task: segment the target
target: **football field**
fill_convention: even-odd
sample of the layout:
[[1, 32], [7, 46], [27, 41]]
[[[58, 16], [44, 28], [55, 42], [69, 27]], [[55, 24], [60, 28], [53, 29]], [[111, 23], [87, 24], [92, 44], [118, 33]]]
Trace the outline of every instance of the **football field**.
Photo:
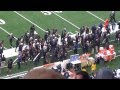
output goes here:
[[[35, 25], [37, 33], [42, 37], [43, 37], [45, 32], [49, 29], [51, 30], [55, 28], [57, 29], [59, 34], [61, 34], [62, 31], [65, 27], [67, 30], [67, 32], [69, 32], [72, 34], [74, 34], [79, 31], [79, 28], [83, 26], [89, 26], [91, 29], [91, 26], [95, 24], [96, 26], [100, 23], [104, 23], [104, 21], [108, 18], [109, 18], [110, 11], [0, 11], [0, 40], [4, 40], [4, 49], [10, 49], [9, 41], [7, 35], [11, 33], [17, 38], [25, 34], [25, 32], [29, 31], [30, 30], [30, 26], [33, 24]], [[29, 62], [27, 66], [23, 64], [21, 67], [21, 70], [18, 70], [16, 65], [15, 67], [14, 65], [12, 72], [13, 73], [19, 72], [31, 69], [34, 66], [32, 62]], [[117, 68], [118, 67], [120, 63], [119, 58], [115, 58], [117, 59], [113, 61], [109, 63], [109, 62], [107, 63], [110, 67], [115, 68]], [[120, 21], [120, 11], [116, 11], [116, 20], [119, 21]], [[3, 68], [1, 74], [2, 75], [7, 75], [6, 70], [6, 68]], [[116, 47], [116, 50], [120, 50], [120, 46]], [[16, 57], [16, 56], [14, 57], [10, 57], [14, 60]], [[15, 47], [15, 40], [13, 46]], [[43, 64], [42, 63], [42, 59], [41, 62], [39, 65]], [[71, 55], [74, 52], [70, 52]], [[113, 37], [111, 38], [113, 38], [112, 40], [115, 38]], [[112, 43], [114, 44], [113, 41]], [[99, 65], [98, 66], [99, 68]]]

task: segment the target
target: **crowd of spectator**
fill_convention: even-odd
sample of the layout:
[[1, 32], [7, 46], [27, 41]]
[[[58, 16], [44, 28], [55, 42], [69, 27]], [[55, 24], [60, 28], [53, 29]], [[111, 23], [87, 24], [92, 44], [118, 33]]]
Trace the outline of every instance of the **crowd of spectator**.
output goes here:
[[[24, 62], [27, 66], [28, 64], [26, 63], [30, 60], [34, 61], [34, 63], [37, 67], [37, 63], [38, 64], [40, 59], [43, 57], [43, 64], [51, 63], [59, 61], [63, 61], [63, 60], [67, 59], [68, 55], [68, 50], [73, 50], [74, 52], [74, 54], [78, 54], [81, 52], [78, 52], [78, 48], [82, 48], [82, 54], [90, 52], [88, 53], [94, 54], [98, 52], [99, 50], [100, 45], [103, 45], [107, 50], [110, 43], [110, 32], [111, 34], [110, 24], [109, 24], [106, 26], [105, 26], [101, 23], [97, 26], [98, 25], [93, 25], [91, 28], [86, 26], [82, 26], [78, 32], [75, 37], [73, 37], [68, 33], [66, 28], [65, 27], [60, 36], [58, 33], [58, 29], [51, 29], [53, 30], [47, 29], [46, 31], [43, 38], [36, 32], [36, 29], [34, 25], [31, 26], [29, 31], [28, 31], [23, 35], [20, 37], [16, 39], [13, 35], [12, 32], [9, 36], [8, 34], [9, 39], [10, 47], [13, 47], [13, 41], [16, 41], [16, 47], [15, 51], [19, 50], [18, 51], [19, 53], [17, 57], [17, 61], [18, 69], [22, 68], [21, 67], [21, 62]], [[3, 46], [4, 41], [0, 41], [0, 63], [2, 59], [4, 62], [5, 60], [5, 58], [3, 54], [2, 56], [3, 51], [4, 45]], [[115, 36], [115, 41], [120, 43], [120, 30], [117, 30]], [[8, 72], [11, 72], [13, 61], [11, 58], [9, 62], [8, 60]], [[111, 23], [113, 27], [112, 21], [114, 20], [114, 24], [116, 22], [115, 17], [114, 19], [111, 15], [110, 23]], [[77, 78], [80, 78], [79, 74], [83, 74], [87, 75], [84, 72], [79, 72], [75, 74], [78, 75]], [[103, 27], [105, 27], [106, 31], [104, 32], [102, 32]], [[118, 22], [118, 24], [120, 28], [120, 24]], [[60, 39], [60, 44], [59, 41], [59, 37]], [[113, 30], [115, 29], [113, 28], [112, 28]], [[36, 58], [36, 59], [33, 58], [37, 57]], [[95, 67], [94, 64], [93, 67]], [[85, 77], [89, 78], [87, 76]]]
[[[102, 28], [104, 27], [102, 23], [101, 22], [98, 26], [94, 25], [90, 28], [86, 26], [82, 26], [79, 31], [76, 35], [75, 37], [71, 37], [70, 33], [68, 33], [66, 29], [62, 30], [62, 31], [61, 35], [58, 34], [58, 30], [56, 29], [52, 29], [54, 30], [47, 29], [43, 38], [36, 32], [35, 27], [33, 24], [30, 28], [30, 31], [28, 31], [22, 36], [16, 40], [16, 47], [15, 51], [18, 50], [19, 52], [17, 61], [18, 67], [19, 70], [21, 67], [21, 62], [25, 62], [27, 66], [28, 59], [34, 61], [34, 63], [36, 66], [43, 55], [43, 60], [44, 64], [60, 61], [62, 61], [66, 59], [67, 58], [68, 50], [74, 50], [74, 54], [80, 53], [78, 51], [79, 46], [80, 48], [81, 46], [83, 54], [86, 53], [90, 52], [90, 53], [94, 54], [94, 53], [99, 51], [100, 44], [101, 44], [107, 48], [109, 46], [110, 40], [110, 28], [109, 24], [106, 28], [106, 32], [102, 32]], [[13, 48], [13, 44], [12, 44], [15, 39], [15, 38], [12, 33], [9, 35], [8, 35], [11, 48], [12, 46]], [[4, 44], [3, 46], [4, 41], [1, 41], [0, 44], [0, 52], [1, 58], [5, 56], [2, 55], [3, 52], [3, 50]], [[117, 42], [120, 41], [120, 31], [116, 31], [115, 37], [115, 41]], [[61, 38], [61, 44], [58, 43], [59, 38]], [[38, 56], [35, 60], [33, 59], [37, 56], [38, 54]]]

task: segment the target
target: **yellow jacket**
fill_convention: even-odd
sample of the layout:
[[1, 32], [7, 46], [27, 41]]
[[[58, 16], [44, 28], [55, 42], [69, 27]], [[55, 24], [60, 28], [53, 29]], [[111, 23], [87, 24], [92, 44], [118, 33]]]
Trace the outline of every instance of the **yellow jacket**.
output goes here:
[[92, 71], [96, 70], [96, 64], [92, 64], [91, 69]]
[[83, 71], [87, 72], [86, 71], [85, 67], [84, 69], [81, 70]]
[[86, 72], [86, 69], [84, 68], [81, 70]]

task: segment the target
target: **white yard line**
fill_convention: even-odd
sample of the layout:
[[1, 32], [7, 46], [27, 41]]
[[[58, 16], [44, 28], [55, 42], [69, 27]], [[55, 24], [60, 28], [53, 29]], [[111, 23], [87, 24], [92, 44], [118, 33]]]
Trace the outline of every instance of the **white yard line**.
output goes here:
[[78, 31], [74, 31], [77, 33], [78, 33]]
[[105, 22], [103, 19], [94, 14], [89, 11], [86, 11], [86, 12], [100, 20], [104, 22]]
[[21, 14], [16, 11], [12, 11], [15, 13], [26, 20], [32, 24], [33, 24], [40, 29], [45, 32], [48, 32], [42, 28], [27, 18]]
[[14, 74], [1, 77], [0, 78], [1, 79], [10, 79], [15, 78], [20, 76], [24, 76], [28, 71], [24, 71], [19, 73]]
[[51, 11], [53, 14], [57, 16], [63, 20], [67, 22], [73, 26], [78, 29], [80, 29], [80, 28], [71, 22], [61, 16], [56, 13], [52, 11]]
[[73, 35], [75, 33], [69, 32], [67, 32]]
[[[0, 27], [0, 29], [9, 35], [11, 34], [6, 30], [4, 28]], [[14, 36], [14, 37], [16, 40], [18, 39]]]
[[17, 60], [18, 58], [17, 58], [13, 61], [13, 65]]
[[10, 35], [10, 33], [6, 30], [1, 27], [0, 28], [1, 30]]

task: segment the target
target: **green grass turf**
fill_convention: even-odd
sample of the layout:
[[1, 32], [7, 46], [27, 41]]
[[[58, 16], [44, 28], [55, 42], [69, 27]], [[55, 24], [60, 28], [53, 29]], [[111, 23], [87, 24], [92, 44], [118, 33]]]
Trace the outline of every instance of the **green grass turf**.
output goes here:
[[[101, 18], [105, 20], [108, 18], [109, 20], [109, 16], [111, 12], [112, 11], [92, 11], [92, 13], [93, 13]], [[116, 20], [119, 21], [120, 19], [120, 11], [116, 11]]]
[[[60, 34], [64, 27], [68, 28], [67, 29], [67, 31], [75, 33], [76, 29], [77, 31], [78, 29], [61, 19], [55, 15], [54, 14], [47, 16], [43, 15], [40, 11], [19, 11], [19, 13], [23, 15], [30, 20], [35, 23], [42, 28], [46, 30], [47, 28], [51, 29], [53, 28], [57, 28]], [[6, 24], [4, 25], [0, 25], [0, 27], [2, 27], [8, 31], [8, 32], [12, 32], [16, 37], [18, 37], [22, 35], [29, 29], [32, 24], [21, 17], [19, 16], [15, 13], [11, 11], [0, 11], [0, 15], [1, 19], [5, 20], [6, 22]], [[60, 15], [66, 19], [73, 23], [79, 27], [83, 26], [83, 25], [91, 27], [93, 24], [97, 25], [101, 22], [103, 22], [96, 18], [84, 11], [63, 11], [63, 13], [58, 14]], [[34, 67], [34, 64], [30, 62], [29, 62], [27, 66], [23, 64], [21, 70], [18, 70], [16, 65], [13, 69], [12, 73], [16, 73], [22, 71], [29, 70]], [[105, 20], [105, 19], [109, 17], [109, 11], [90, 11], [99, 17]], [[7, 34], [6, 33], [0, 30], [0, 40], [4, 40], [5, 42], [5, 47], [9, 48], [9, 43], [7, 37], [6, 38]], [[109, 66], [115, 68], [113, 67], [118, 67], [120, 62], [118, 57], [117, 60], [115, 60], [110, 63], [108, 63]], [[43, 36], [44, 34], [44, 32], [40, 30], [40, 29], [36, 27], [36, 31], [38, 32], [40, 36]], [[116, 19], [119, 20], [120, 12], [118, 11], [117, 10]], [[2, 70], [2, 75], [6, 75], [6, 68]], [[120, 50], [120, 46], [119, 44], [117, 48], [116, 46], [116, 50]], [[42, 65], [42, 59], [41, 62], [39, 65]], [[69, 53], [72, 54], [73, 54], [73, 52]], [[113, 37], [112, 35], [112, 39], [114, 39]], [[99, 68], [99, 65], [98, 66]]]
[[[47, 16], [43, 15], [40, 11], [34, 11], [36, 12], [31, 11], [27, 12], [23, 11], [25, 12], [20, 12], [20, 13], [30, 20], [37, 24], [39, 26], [46, 30], [48, 27], [50, 29], [57, 28], [59, 33], [60, 34], [63, 29], [66, 28], [68, 29], [66, 30], [73, 32], [74, 33], [76, 32], [74, 32], [76, 28], [72, 26], [68, 23], [64, 21], [56, 16], [52, 14], [53, 15]], [[38, 32], [41, 32], [39, 29]]]
[[65, 12], [60, 14], [60, 15], [70, 21], [76, 25], [80, 27], [85, 26], [89, 26], [90, 27], [95, 24], [96, 25], [100, 24], [98, 23], [101, 22], [99, 19], [97, 19], [91, 15], [84, 11], [71, 11], [73, 12], [69, 11], [70, 12], [67, 11]]

